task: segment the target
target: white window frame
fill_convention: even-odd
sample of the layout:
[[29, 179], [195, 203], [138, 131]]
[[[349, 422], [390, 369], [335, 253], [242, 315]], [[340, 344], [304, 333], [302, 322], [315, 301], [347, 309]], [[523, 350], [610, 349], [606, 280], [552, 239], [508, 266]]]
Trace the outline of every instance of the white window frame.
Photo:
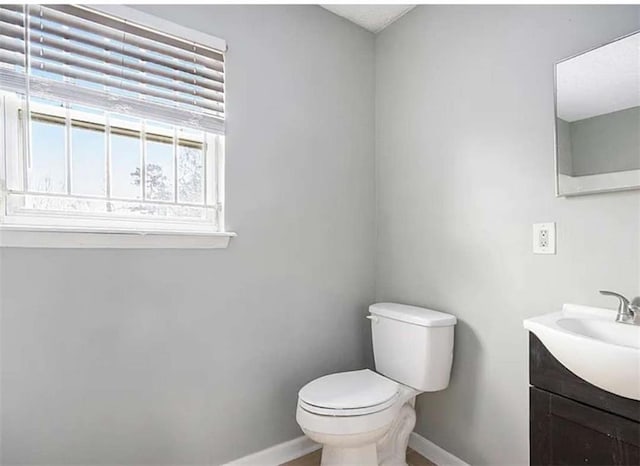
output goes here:
[[[167, 221], [104, 219], [62, 217], [54, 226], [43, 224], [42, 219], [35, 215], [8, 216], [6, 206], [8, 193], [7, 178], [23, 173], [19, 126], [17, 101], [5, 98], [0, 117], [0, 247], [100, 248], [225, 248], [235, 233], [226, 231], [224, 214], [225, 194], [224, 175], [224, 143], [222, 138], [214, 135], [204, 141], [206, 145], [215, 144], [215, 149], [202, 154], [207, 158], [205, 178], [215, 176], [214, 202], [217, 208], [217, 230], [205, 231], [200, 227]], [[111, 5], [91, 7], [96, 10], [135, 22], [140, 25], [159, 30], [221, 50], [226, 50], [226, 43], [220, 39], [170, 22], [128, 7]]]

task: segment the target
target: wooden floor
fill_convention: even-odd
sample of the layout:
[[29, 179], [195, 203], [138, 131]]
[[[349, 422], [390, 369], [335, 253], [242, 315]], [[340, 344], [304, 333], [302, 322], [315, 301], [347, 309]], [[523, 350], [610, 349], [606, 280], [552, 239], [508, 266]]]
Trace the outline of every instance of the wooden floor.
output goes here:
[[[280, 466], [320, 466], [321, 450], [318, 450], [309, 454], [292, 461], [285, 463]], [[437, 466], [410, 448], [407, 451], [407, 462], [409, 466]]]

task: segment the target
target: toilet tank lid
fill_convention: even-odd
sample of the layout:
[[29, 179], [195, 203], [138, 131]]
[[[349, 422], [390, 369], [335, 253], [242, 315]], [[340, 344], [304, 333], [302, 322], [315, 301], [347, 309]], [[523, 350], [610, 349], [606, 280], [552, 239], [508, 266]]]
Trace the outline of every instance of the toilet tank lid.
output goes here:
[[415, 306], [393, 303], [376, 303], [369, 306], [369, 312], [374, 315], [417, 325], [428, 327], [439, 327], [452, 326], [456, 324], [456, 317], [452, 315], [445, 313]]

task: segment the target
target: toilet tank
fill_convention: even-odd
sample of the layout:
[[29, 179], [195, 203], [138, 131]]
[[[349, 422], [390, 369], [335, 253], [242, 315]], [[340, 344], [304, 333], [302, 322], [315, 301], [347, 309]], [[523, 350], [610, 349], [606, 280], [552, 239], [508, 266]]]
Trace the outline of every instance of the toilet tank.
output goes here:
[[418, 307], [393, 303], [377, 303], [369, 307], [374, 355], [376, 371], [396, 381], [420, 391], [436, 391], [445, 389], [449, 384], [453, 355], [455, 316], [440, 312]]

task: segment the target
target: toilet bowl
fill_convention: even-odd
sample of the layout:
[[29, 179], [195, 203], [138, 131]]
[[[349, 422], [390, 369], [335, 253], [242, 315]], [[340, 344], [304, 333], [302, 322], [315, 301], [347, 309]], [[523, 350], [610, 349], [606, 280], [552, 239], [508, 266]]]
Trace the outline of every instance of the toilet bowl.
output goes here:
[[423, 392], [441, 390], [448, 385], [452, 359], [454, 316], [417, 307], [387, 303], [370, 306], [374, 353], [377, 373], [368, 369], [326, 375], [310, 382], [299, 391], [297, 404], [296, 419], [303, 432], [311, 439], [323, 445], [321, 466], [357, 465], [362, 466], [406, 466], [406, 450], [410, 434], [415, 426], [415, 396]]
[[[372, 371], [367, 369], [357, 371], [338, 373], [319, 378], [303, 387], [299, 394], [296, 419], [305, 434], [313, 440], [323, 445], [322, 465], [379, 465], [378, 457], [392, 457], [390, 447], [383, 451], [379, 451], [382, 447], [379, 443], [391, 430], [392, 425], [398, 422], [400, 411], [404, 404], [413, 399], [418, 392]], [[406, 439], [395, 437], [389, 445], [406, 442], [415, 422], [415, 416], [405, 425]], [[386, 460], [385, 465], [398, 465], [405, 464], [403, 455], [400, 462], [392, 463]], [[406, 448], [406, 443], [398, 448], [403, 452]]]

